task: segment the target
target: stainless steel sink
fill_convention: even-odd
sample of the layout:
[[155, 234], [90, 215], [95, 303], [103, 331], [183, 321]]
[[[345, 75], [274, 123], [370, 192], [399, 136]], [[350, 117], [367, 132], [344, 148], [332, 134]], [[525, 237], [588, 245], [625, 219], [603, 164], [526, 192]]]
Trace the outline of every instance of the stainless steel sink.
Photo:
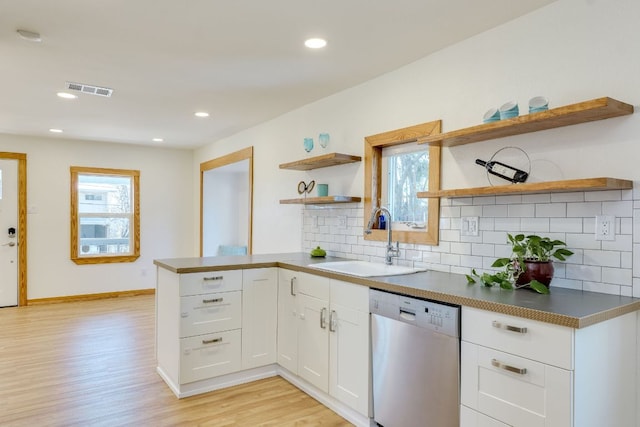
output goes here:
[[324, 270], [361, 277], [386, 276], [409, 274], [415, 273], [421, 271], [426, 271], [426, 269], [422, 269], [410, 267], [369, 262], [365, 261], [337, 261], [312, 264], [308, 264], [309, 267]]

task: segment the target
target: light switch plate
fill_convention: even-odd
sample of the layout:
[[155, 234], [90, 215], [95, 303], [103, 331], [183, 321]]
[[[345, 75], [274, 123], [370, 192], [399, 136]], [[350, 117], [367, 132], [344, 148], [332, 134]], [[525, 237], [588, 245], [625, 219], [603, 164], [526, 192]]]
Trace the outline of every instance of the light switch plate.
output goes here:
[[479, 217], [475, 217], [462, 217], [461, 222], [461, 236], [479, 236]]

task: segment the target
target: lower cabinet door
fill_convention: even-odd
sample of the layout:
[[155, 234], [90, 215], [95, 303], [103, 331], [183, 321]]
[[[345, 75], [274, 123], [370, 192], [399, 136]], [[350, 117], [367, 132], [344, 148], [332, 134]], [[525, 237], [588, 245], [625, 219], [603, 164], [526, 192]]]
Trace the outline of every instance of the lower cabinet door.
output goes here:
[[275, 363], [277, 356], [276, 347], [278, 290], [277, 275], [277, 269], [273, 268], [245, 270], [243, 280], [242, 311], [242, 369], [248, 369]]
[[474, 344], [462, 341], [461, 350], [461, 404], [509, 425], [521, 427], [563, 427], [572, 425], [572, 394], [573, 372]]
[[185, 338], [180, 339], [181, 360], [180, 375], [180, 383], [183, 384], [234, 372], [241, 370], [241, 330], [236, 330]]
[[299, 342], [298, 357], [298, 375], [326, 393], [329, 392], [328, 382], [329, 358], [329, 305], [327, 301], [299, 293], [300, 310], [299, 315], [300, 319], [298, 333]]
[[298, 304], [296, 295], [297, 291], [296, 287], [298, 278], [295, 272], [284, 269], [280, 269], [278, 283], [278, 308], [277, 331], [277, 363], [294, 374], [298, 373]]

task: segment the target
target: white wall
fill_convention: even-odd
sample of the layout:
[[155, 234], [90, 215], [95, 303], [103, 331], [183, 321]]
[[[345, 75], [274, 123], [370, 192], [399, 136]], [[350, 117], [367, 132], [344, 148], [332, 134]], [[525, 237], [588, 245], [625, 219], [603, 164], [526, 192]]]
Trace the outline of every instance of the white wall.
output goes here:
[[[28, 299], [155, 288], [155, 272], [154, 259], [193, 256], [194, 238], [191, 233], [193, 213], [192, 151], [173, 150], [107, 143], [48, 138], [28, 137], [0, 134], [0, 151], [27, 153], [27, 206], [36, 213], [28, 213]], [[70, 260], [70, 166], [98, 167], [140, 170], [141, 257], [135, 262], [129, 263], [89, 265], [77, 265]]]
[[[193, 165], [253, 144], [255, 148], [254, 253], [301, 250], [314, 243], [315, 236], [303, 236], [303, 208], [296, 205], [278, 205], [278, 199], [297, 197], [296, 187], [299, 180], [329, 183], [331, 194], [363, 195], [363, 164], [298, 172], [277, 169], [281, 163], [334, 151], [363, 155], [363, 136], [442, 118], [444, 131], [480, 124], [484, 111], [515, 99], [525, 114], [528, 98], [543, 94], [551, 100], [551, 108], [604, 96], [609, 96], [634, 105], [640, 102], [640, 57], [637, 53], [640, 35], [636, 28], [640, 17], [640, 3], [636, 0], [560, 0], [548, 6], [516, 20], [433, 54], [403, 68], [296, 110], [261, 125], [196, 150]], [[522, 147], [532, 159], [531, 182], [585, 177], [610, 176], [640, 181], [637, 161], [639, 153], [640, 114], [631, 116], [443, 150], [442, 188], [476, 186], [487, 181], [483, 170], [474, 164], [475, 158], [487, 158], [504, 145]], [[634, 264], [640, 266], [640, 234], [623, 236], [621, 268], [631, 272], [629, 252], [632, 248]], [[332, 139], [327, 150], [317, 147], [307, 155], [302, 148], [302, 139], [307, 136], [317, 137], [318, 132], [330, 132]], [[362, 250], [360, 212], [351, 221], [349, 250], [337, 252], [356, 254]], [[588, 289], [627, 294], [631, 293], [630, 278], [624, 277], [624, 287], [589, 282]], [[437, 251], [451, 256], [451, 249], [445, 245], [436, 248], [417, 247], [421, 262], [429, 262], [424, 253]], [[640, 214], [631, 211], [633, 202], [627, 202], [621, 215], [628, 226], [630, 216], [640, 223]], [[582, 214], [584, 231], [589, 228], [589, 209]], [[627, 201], [632, 197], [627, 193], [614, 196]], [[329, 217], [337, 208], [326, 208]], [[484, 220], [492, 220], [488, 209]], [[640, 295], [639, 283], [634, 293]]]

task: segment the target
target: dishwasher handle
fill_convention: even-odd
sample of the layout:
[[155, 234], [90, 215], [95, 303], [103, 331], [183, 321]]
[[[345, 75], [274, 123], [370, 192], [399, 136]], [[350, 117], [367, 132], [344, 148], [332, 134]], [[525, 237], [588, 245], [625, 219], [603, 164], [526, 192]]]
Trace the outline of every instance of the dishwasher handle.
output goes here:
[[404, 320], [413, 322], [416, 318], [416, 314], [414, 311], [406, 310], [408, 309], [399, 308], [399, 317]]

